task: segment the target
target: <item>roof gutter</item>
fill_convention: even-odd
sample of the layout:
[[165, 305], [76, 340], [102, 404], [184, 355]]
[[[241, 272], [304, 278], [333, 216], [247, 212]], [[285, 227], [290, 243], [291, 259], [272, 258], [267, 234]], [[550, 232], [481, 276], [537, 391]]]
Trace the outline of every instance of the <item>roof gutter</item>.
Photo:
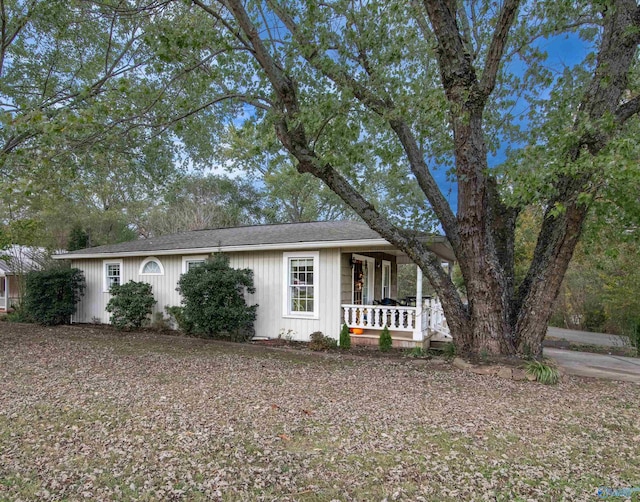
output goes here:
[[[382, 237], [377, 239], [368, 239], [287, 243], [223, 246], [214, 246], [195, 248], [182, 248], [155, 250], [139, 250], [133, 251], [72, 253], [53, 255], [52, 258], [56, 260], [69, 260], [103, 258], [150, 256], [184, 255], [197, 254], [206, 254], [218, 252], [241, 252], [279, 250], [311, 250], [335, 248], [370, 247], [396, 248]], [[432, 236], [427, 240], [426, 244], [446, 243], [446, 239], [442, 236]]]
[[309, 250], [342, 247], [383, 246], [388, 247], [393, 246], [387, 241], [381, 238], [379, 239], [369, 239], [338, 241], [286, 243], [206, 247], [196, 248], [183, 248], [156, 250], [145, 250], [116, 252], [80, 253], [70, 253], [58, 255], [53, 255], [52, 258], [57, 260], [72, 259], [86, 259], [116, 257], [161, 256], [183, 254], [181, 255], [221, 252], [254, 251], [279, 250]]

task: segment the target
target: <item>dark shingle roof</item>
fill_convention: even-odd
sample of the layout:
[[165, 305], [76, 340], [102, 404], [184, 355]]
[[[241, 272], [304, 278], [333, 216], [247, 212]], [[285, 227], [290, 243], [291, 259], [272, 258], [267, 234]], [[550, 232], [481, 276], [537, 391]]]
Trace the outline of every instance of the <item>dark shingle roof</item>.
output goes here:
[[335, 221], [331, 222], [316, 222], [249, 226], [206, 230], [197, 230], [110, 245], [101, 246], [79, 250], [67, 254], [71, 256], [76, 255], [105, 253], [105, 254], [161, 251], [171, 250], [263, 245], [299, 243], [381, 239], [380, 235], [373, 231], [364, 223], [352, 221]]

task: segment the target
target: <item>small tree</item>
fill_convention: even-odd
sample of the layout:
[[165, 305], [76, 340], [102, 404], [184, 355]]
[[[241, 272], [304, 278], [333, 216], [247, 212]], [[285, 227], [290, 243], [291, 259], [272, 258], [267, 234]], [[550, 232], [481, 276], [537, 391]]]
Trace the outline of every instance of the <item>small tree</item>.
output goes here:
[[385, 352], [389, 351], [392, 346], [392, 338], [389, 331], [388, 326], [387, 328], [386, 324], [379, 338], [379, 347], [380, 351]]
[[26, 291], [23, 305], [27, 316], [35, 322], [45, 325], [52, 325], [69, 324], [71, 315], [76, 311], [76, 305], [84, 293], [85, 285], [85, 279], [81, 270], [74, 268], [54, 268], [47, 270], [29, 272], [26, 277]]
[[140, 328], [148, 318], [156, 301], [152, 292], [152, 287], [149, 283], [130, 281], [122, 285], [115, 284], [109, 289], [112, 296], [107, 305], [106, 310], [111, 313], [111, 324], [119, 329], [132, 328]]
[[340, 334], [339, 344], [340, 348], [345, 350], [350, 349], [351, 345], [351, 340], [348, 326], [345, 324], [343, 324], [342, 327]]
[[229, 259], [225, 254], [217, 253], [203, 264], [193, 268], [179, 279], [177, 291], [182, 295], [183, 316], [192, 328], [192, 333], [210, 337], [226, 337], [238, 341], [243, 341], [253, 336], [253, 325], [258, 305], [248, 306], [244, 296], [245, 291], [252, 293], [256, 291], [253, 285], [253, 271], [249, 269], [234, 269], [229, 266]]

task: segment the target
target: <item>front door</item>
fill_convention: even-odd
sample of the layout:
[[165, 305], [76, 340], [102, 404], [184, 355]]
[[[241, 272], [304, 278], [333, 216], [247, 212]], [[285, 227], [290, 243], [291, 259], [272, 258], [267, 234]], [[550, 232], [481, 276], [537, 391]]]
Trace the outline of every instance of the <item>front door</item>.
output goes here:
[[352, 290], [353, 304], [360, 305], [371, 305], [373, 302], [373, 293], [375, 266], [375, 259], [358, 255], [353, 255], [352, 263], [353, 265], [353, 288]]

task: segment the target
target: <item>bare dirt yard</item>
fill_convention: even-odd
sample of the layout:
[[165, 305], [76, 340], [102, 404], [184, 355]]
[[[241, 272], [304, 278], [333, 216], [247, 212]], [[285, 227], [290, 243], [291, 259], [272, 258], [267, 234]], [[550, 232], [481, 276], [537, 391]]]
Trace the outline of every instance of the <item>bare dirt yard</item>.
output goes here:
[[372, 358], [287, 351], [276, 348], [208, 341], [150, 333], [119, 333], [100, 327], [49, 328], [0, 322], [0, 500], [276, 500], [280, 501], [383, 500], [599, 500], [598, 490], [617, 489], [639, 499], [632, 489], [640, 487], [640, 385], [566, 377], [560, 385], [552, 387], [471, 374], [429, 361], [419, 364], [408, 358]]

